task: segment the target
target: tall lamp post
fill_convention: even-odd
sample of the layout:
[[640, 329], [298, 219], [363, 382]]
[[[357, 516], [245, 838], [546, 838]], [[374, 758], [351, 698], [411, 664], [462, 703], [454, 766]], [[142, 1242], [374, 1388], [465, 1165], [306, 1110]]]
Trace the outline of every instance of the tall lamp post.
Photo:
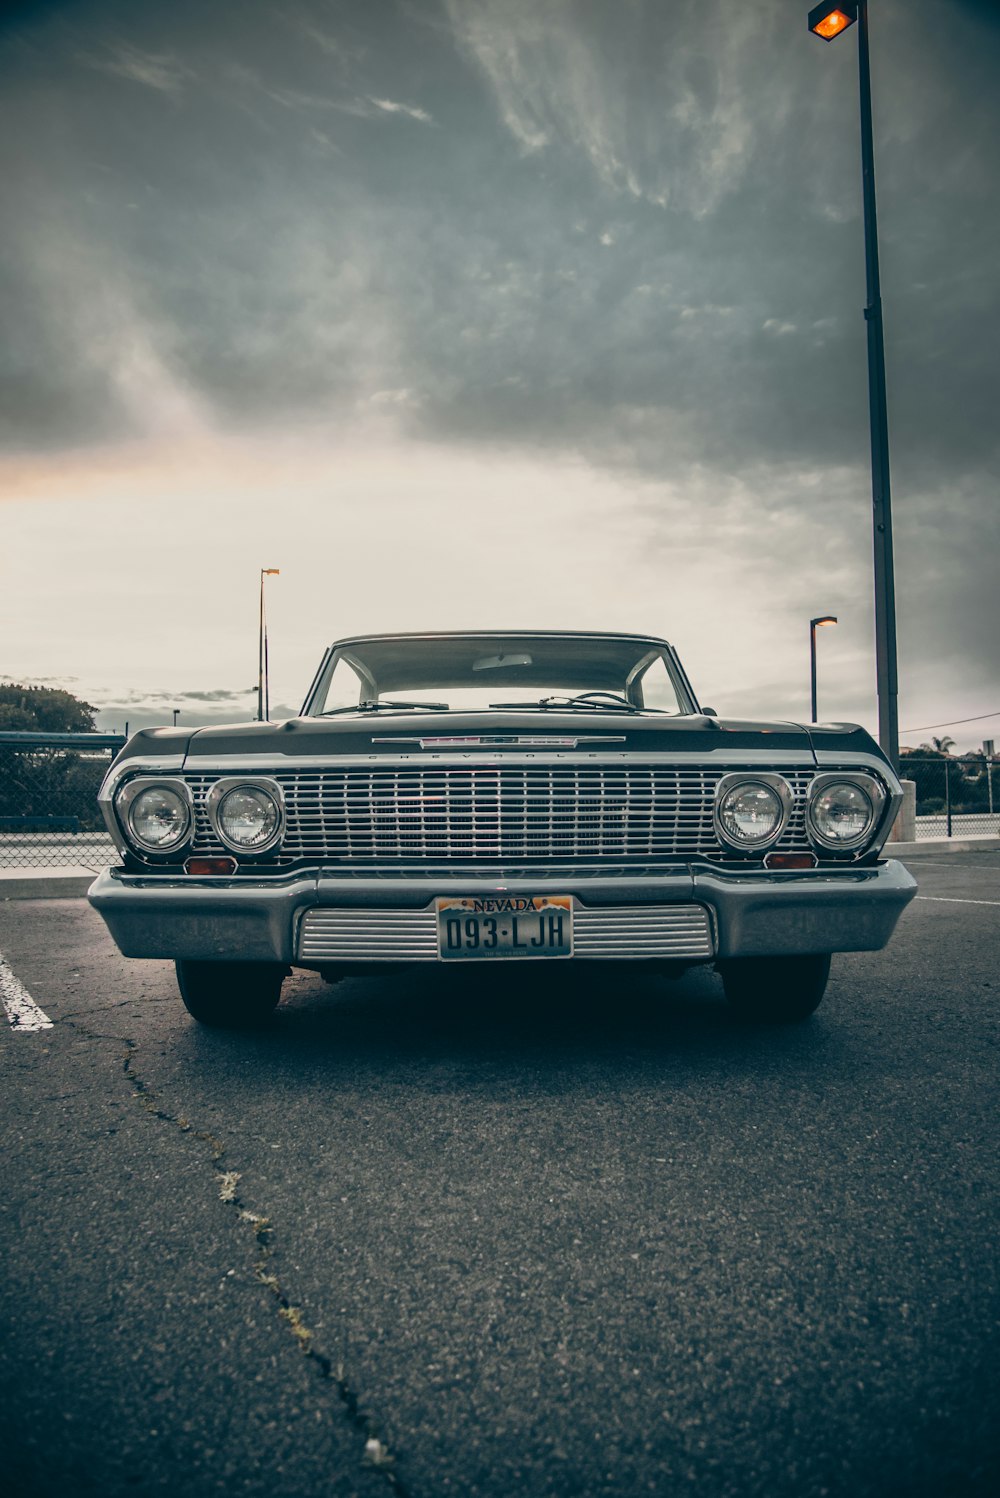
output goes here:
[[817, 667], [816, 644], [816, 627], [836, 625], [838, 621], [836, 616], [823, 616], [810, 620], [810, 651], [811, 673], [811, 719], [814, 723], [818, 721], [817, 698]]
[[258, 721], [267, 721], [269, 717], [269, 694], [267, 648], [267, 637], [264, 598], [264, 577], [272, 575], [280, 575], [280, 569], [261, 569], [260, 576], [259, 648], [258, 703]]
[[858, 21], [862, 164], [867, 300], [866, 308], [873, 506], [875, 619], [879, 742], [889, 761], [898, 770], [899, 754], [897, 654], [884, 346], [878, 253], [868, 30], [868, 0], [840, 0], [839, 4], [821, 3], [809, 12], [808, 29], [828, 42]]

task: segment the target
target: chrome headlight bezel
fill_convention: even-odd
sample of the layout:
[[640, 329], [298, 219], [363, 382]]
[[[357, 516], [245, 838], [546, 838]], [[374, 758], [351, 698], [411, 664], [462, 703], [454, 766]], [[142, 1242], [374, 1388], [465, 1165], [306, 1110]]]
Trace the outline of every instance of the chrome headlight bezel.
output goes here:
[[[886, 791], [874, 775], [862, 772], [846, 771], [830, 771], [817, 776], [808, 786], [806, 804], [806, 828], [808, 837], [814, 846], [826, 852], [856, 853], [865, 849], [875, 841], [886, 799]], [[833, 784], [847, 784], [859, 789], [868, 798], [871, 808], [871, 815], [863, 831], [850, 839], [829, 839], [817, 825], [814, 816], [814, 806], [817, 798]]]
[[[778, 842], [787, 827], [794, 801], [792, 788], [781, 774], [748, 770], [725, 774], [716, 786], [713, 810], [713, 823], [716, 836], [723, 846], [740, 852], [753, 853], [764, 852]], [[726, 799], [734, 790], [760, 785], [775, 795], [780, 805], [780, 813], [775, 827], [765, 835], [756, 839], [737, 839], [726, 827], [722, 819], [722, 811]]]
[[[219, 780], [212, 787], [206, 799], [206, 809], [214, 834], [228, 850], [243, 857], [255, 858], [274, 849], [283, 840], [285, 829], [285, 806], [282, 788], [277, 781], [267, 777], [249, 776], [234, 776]], [[226, 797], [236, 790], [252, 791], [265, 796], [273, 803], [276, 813], [275, 827], [267, 841], [250, 845], [233, 840], [223, 829], [220, 813], [221, 806]]]
[[[190, 788], [183, 779], [168, 776], [138, 775], [124, 782], [114, 795], [113, 805], [115, 816], [128, 848], [146, 858], [169, 857], [183, 850], [191, 842], [194, 826], [194, 809]], [[177, 796], [186, 811], [185, 822], [180, 832], [168, 842], [153, 845], [142, 839], [136, 830], [132, 818], [132, 808], [141, 794], [152, 789], [166, 790]]]

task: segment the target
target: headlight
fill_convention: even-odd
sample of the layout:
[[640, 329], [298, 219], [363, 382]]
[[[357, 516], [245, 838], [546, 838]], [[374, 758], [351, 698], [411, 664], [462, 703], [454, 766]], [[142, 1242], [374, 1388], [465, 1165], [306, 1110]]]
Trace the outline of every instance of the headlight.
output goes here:
[[208, 798], [208, 811], [215, 829], [223, 843], [235, 852], [265, 852], [279, 841], [283, 828], [283, 807], [280, 789], [275, 782], [255, 782], [228, 780], [216, 783]]
[[769, 774], [753, 775], [732, 774], [722, 778], [716, 792], [715, 822], [717, 835], [732, 847], [753, 850], [760, 849], [777, 840], [786, 823], [792, 800], [790, 788], [781, 776]]
[[146, 779], [136, 779], [125, 783], [116, 800], [116, 809], [131, 840], [144, 851], [162, 853], [176, 850], [187, 840], [191, 826], [191, 805], [186, 787], [181, 782], [159, 782]]
[[828, 850], [852, 850], [867, 841], [873, 831], [884, 797], [877, 783], [868, 777], [856, 776], [847, 777], [828, 774], [817, 778], [810, 790], [807, 821], [811, 838]]

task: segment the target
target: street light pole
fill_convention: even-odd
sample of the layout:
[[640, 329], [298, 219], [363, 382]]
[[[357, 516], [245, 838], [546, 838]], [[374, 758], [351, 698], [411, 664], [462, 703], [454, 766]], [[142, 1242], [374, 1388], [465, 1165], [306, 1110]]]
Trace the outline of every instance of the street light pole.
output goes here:
[[264, 577], [270, 575], [280, 575], [280, 569], [261, 569], [260, 576], [259, 643], [258, 702], [257, 721], [267, 721], [269, 716], [269, 694], [267, 660], [267, 642], [264, 599]]
[[867, 329], [867, 340], [873, 512], [876, 661], [879, 734], [880, 745], [895, 769], [899, 769], [898, 689], [895, 601], [884, 341], [878, 253], [867, 0], [847, 3], [819, 5], [809, 15], [809, 29], [829, 41], [856, 20], [859, 27], [859, 68], [863, 197], [867, 302], [864, 312]]
[[884, 342], [879, 270], [869, 53], [867, 0], [859, 0], [859, 60], [867, 302], [865, 313], [867, 329], [874, 541], [876, 655], [879, 720], [879, 742], [895, 770], [899, 764], [898, 691], [894, 577]]
[[818, 722], [817, 695], [817, 672], [816, 631], [817, 627], [834, 625], [838, 622], [836, 616], [823, 616], [810, 620], [810, 651], [811, 673], [811, 722]]

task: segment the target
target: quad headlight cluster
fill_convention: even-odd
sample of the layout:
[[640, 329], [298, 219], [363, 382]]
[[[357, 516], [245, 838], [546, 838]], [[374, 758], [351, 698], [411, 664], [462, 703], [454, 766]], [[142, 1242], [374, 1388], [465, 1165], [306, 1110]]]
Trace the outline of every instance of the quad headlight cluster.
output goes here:
[[[858, 772], [832, 772], [818, 775], [808, 788], [804, 827], [813, 847], [826, 852], [857, 851], [870, 841], [879, 822], [886, 794], [874, 776]], [[747, 771], [725, 775], [716, 789], [714, 817], [716, 835], [727, 847], [749, 852], [764, 852], [778, 842], [788, 823], [795, 802], [789, 783], [779, 774]]]
[[[175, 854], [191, 842], [195, 826], [194, 807], [190, 787], [180, 778], [157, 778], [140, 776], [125, 782], [113, 802], [119, 823], [128, 841], [143, 854], [160, 855]], [[273, 780], [235, 777], [215, 782], [204, 807], [216, 836], [231, 852], [258, 855], [278, 845], [284, 832], [284, 805], [280, 786]]]

